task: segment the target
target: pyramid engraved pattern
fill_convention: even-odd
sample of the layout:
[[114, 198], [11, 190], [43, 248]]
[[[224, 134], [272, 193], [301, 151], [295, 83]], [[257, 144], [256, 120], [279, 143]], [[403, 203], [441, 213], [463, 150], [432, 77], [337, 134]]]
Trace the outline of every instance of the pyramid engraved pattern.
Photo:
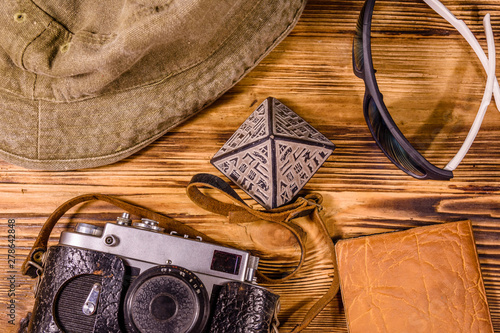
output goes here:
[[[264, 101], [236, 131], [211, 160], [212, 164], [258, 202], [266, 208], [274, 208], [289, 203], [305, 185], [330, 155], [335, 147], [330, 141], [294, 112], [276, 99], [269, 98]], [[268, 128], [272, 128], [274, 133], [269, 133]], [[274, 173], [277, 179], [272, 179]], [[267, 123], [271, 118], [272, 124]], [[272, 172], [275, 167], [277, 172]]]
[[301, 143], [277, 140], [276, 143], [277, 148], [276, 150], [277, 156], [276, 163], [278, 168], [277, 177], [277, 206], [283, 205], [291, 201], [304, 186], [312, 177], [330, 155], [333, 150], [319, 147], [311, 146]]
[[327, 138], [294, 112], [282, 103], [275, 99], [274, 104], [273, 122], [274, 126], [273, 130], [275, 135], [312, 141], [326, 144], [332, 146], [332, 143]]
[[245, 121], [216, 154], [213, 158], [215, 158], [252, 142], [255, 142], [269, 135], [267, 120], [267, 107], [262, 103]]
[[254, 146], [250, 149], [242, 151], [237, 154], [232, 154], [214, 163], [214, 166], [262, 205], [265, 207], [270, 207], [272, 203], [272, 184], [271, 180], [272, 170], [271, 147], [271, 142], [267, 140], [259, 145]]

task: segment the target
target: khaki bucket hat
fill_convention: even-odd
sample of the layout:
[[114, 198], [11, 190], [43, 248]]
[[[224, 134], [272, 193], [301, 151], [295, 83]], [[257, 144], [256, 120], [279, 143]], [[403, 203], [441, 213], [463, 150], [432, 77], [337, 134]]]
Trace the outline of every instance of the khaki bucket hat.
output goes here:
[[94, 167], [112, 163], [129, 156], [163, 135], [170, 129], [208, 105], [234, 85], [282, 40], [294, 26], [304, 8], [306, 0], [37, 0], [3, 0], [0, 10], [0, 158], [17, 165], [32, 169], [67, 170]]

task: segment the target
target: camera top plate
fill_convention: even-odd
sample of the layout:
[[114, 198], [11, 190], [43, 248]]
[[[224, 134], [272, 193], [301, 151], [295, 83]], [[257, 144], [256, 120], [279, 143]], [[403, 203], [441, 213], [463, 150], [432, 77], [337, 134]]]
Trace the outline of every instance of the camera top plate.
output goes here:
[[84, 233], [75, 231], [63, 231], [60, 237], [59, 244], [114, 254], [121, 257], [129, 267], [137, 267], [142, 271], [156, 265], [175, 265], [188, 268], [196, 273], [211, 276], [217, 279], [235, 280], [245, 282], [253, 282], [258, 263], [258, 258], [245, 251], [204, 242], [198, 239], [191, 239], [186, 236], [179, 236], [132, 226], [113, 223], [106, 223], [101, 232]]

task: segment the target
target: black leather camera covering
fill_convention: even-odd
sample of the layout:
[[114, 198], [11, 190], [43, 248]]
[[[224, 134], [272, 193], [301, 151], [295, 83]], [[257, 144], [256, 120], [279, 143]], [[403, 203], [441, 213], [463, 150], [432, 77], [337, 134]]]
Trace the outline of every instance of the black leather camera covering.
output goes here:
[[[29, 332], [44, 333], [63, 332], [54, 319], [54, 306], [61, 294], [61, 288], [80, 276], [93, 275], [102, 282], [102, 289], [95, 317], [94, 332], [103, 332], [116, 333], [121, 332], [118, 319], [125, 269], [122, 259], [114, 255], [105, 253], [65, 246], [53, 246], [47, 250], [42, 279], [36, 297], [32, 318], [30, 325]], [[83, 304], [79, 304], [75, 308], [61, 309], [69, 313], [81, 313]], [[81, 293], [89, 293], [82, 290]], [[78, 332], [65, 332], [69, 333], [80, 333]]]
[[218, 298], [210, 331], [212, 333], [270, 333], [278, 310], [279, 296], [262, 287], [245, 283], [237, 282], [231, 282], [223, 285]]

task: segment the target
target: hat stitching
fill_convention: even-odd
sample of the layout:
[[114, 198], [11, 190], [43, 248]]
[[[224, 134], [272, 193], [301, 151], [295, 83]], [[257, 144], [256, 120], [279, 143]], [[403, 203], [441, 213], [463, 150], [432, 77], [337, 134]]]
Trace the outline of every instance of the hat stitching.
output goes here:
[[77, 33], [71, 33], [73, 34], [73, 38], [79, 41], [90, 44], [97, 44], [102, 45], [107, 43], [113, 40], [119, 35], [115, 33], [111, 34], [98, 34], [86, 31], [81, 31]]
[[35, 37], [28, 43], [27, 43], [25, 47], [22, 51], [21, 57], [21, 65], [23, 69], [29, 71], [25, 65], [24, 60], [25, 54], [28, 48], [41, 36], [45, 33], [54, 22], [54, 20], [50, 21], [47, 26]]
[[109, 154], [87, 158], [58, 159], [48, 159], [44, 160], [28, 158], [11, 153], [0, 148], [0, 153], [4, 154], [13, 158], [17, 160], [21, 160], [29, 162], [34, 162], [38, 165], [49, 164], [60, 162], [67, 162], [88, 161], [90, 162], [105, 159], [122, 156], [127, 153], [132, 151], [132, 153], [137, 151], [137, 147], [140, 147], [148, 144], [148, 143], [156, 140], [167, 132], [174, 127], [178, 125], [178, 123], [176, 123], [163, 132], [163, 131], [158, 134], [147, 139], [142, 141], [136, 145], [120, 151], [116, 153]]

